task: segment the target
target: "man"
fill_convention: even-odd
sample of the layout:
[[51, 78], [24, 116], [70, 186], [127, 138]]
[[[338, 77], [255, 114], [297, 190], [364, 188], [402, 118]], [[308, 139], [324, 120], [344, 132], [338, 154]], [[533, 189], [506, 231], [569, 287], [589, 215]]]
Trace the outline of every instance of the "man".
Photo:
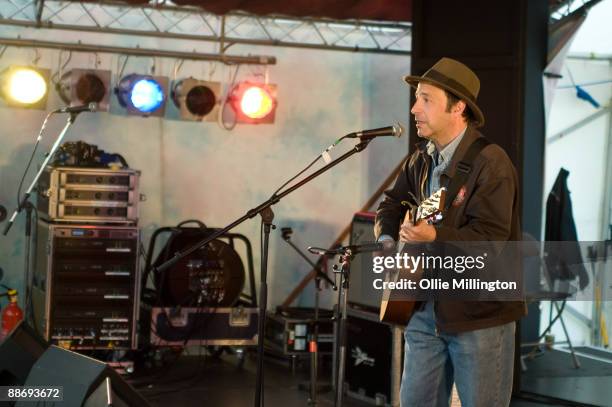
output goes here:
[[[403, 79], [416, 89], [414, 106], [410, 109], [415, 119], [418, 136], [426, 140], [417, 144], [417, 148], [378, 208], [375, 229], [377, 240], [392, 239], [411, 242], [482, 241], [519, 241], [521, 234], [518, 213], [517, 174], [507, 154], [496, 144], [487, 144], [474, 159], [466, 180], [455, 197], [446, 197], [453, 200], [440, 224], [402, 222], [407, 209], [401, 201], [421, 201], [442, 186], [448, 186], [451, 179], [458, 173], [457, 166], [473, 142], [483, 136], [475, 129], [484, 125], [484, 116], [476, 103], [480, 82], [476, 74], [460, 62], [447, 58], [443, 58], [422, 76], [407, 76]], [[448, 406], [454, 382], [463, 406], [509, 406], [512, 388], [515, 322], [527, 313], [524, 302], [430, 301], [420, 303], [408, 324], [405, 333], [406, 350], [401, 390], [401, 406], [406, 407], [429, 406]]]

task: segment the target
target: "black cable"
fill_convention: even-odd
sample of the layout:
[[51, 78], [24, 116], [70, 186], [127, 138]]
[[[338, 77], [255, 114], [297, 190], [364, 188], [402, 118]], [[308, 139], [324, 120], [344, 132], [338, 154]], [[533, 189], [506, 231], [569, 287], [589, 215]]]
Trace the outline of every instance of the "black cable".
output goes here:
[[230, 93], [235, 86], [237, 75], [241, 65], [237, 65], [233, 76], [231, 82], [228, 87], [225, 96], [222, 101], [218, 114], [217, 121], [224, 129], [230, 131], [234, 129], [237, 123], [237, 118], [234, 118], [234, 122], [227, 126], [223, 118], [223, 114], [225, 110]]
[[315, 159], [302, 170], [279, 187], [272, 195], [272, 197], [276, 196], [282, 189], [314, 165], [317, 161], [321, 159], [323, 157], [319, 154]]
[[119, 159], [124, 168], [129, 168], [129, 166], [127, 162], [123, 156], [120, 154], [116, 153], [114, 154], [115, 158]]
[[[180, 357], [189, 342], [197, 332], [202, 332], [205, 328], [213, 319], [217, 308], [215, 306], [205, 320], [195, 319], [187, 331], [174, 340], [183, 340], [182, 350], [161, 375], [155, 377], [158, 379], [166, 375], [170, 368], [174, 366]], [[170, 316], [167, 314], [166, 309], [161, 302], [161, 292], [163, 292], [163, 287], [165, 283], [164, 278], [161, 278], [159, 290], [157, 292], [157, 302], [160, 307], [161, 313], [157, 316], [161, 315], [166, 317], [165, 323], [169, 328], [173, 328]], [[188, 222], [194, 221], [192, 220], [182, 222], [177, 225], [177, 229], [172, 230], [172, 234], [165, 247], [166, 257], [169, 257], [170, 243], [168, 243], [180, 233], [181, 226]], [[198, 355], [199, 362], [195, 372], [190, 376], [198, 375], [198, 371], [203, 367], [203, 364], [206, 360], [206, 354], [203, 355], [201, 351], [202, 345], [198, 345]], [[194, 305], [194, 298], [199, 293], [195, 293], [183, 299], [182, 303], [178, 305], [179, 308], [190, 307]], [[159, 347], [163, 340], [160, 335], [158, 323], [157, 325], [158, 320], [151, 320], [151, 327], [158, 339], [158, 343], [153, 346]], [[199, 303], [195, 311], [195, 316], [202, 314], [206, 304]], [[208, 229], [203, 222], [196, 221], [202, 229]], [[151, 246], [148, 250], [154, 250]]]
[[38, 135], [33, 149], [19, 184], [17, 194], [17, 206], [19, 206], [21, 198], [21, 189], [35, 155], [37, 149], [40, 142], [42, 138], [44, 129], [49, 118], [54, 112], [49, 112], [44, 120]]
[[[34, 277], [35, 269], [34, 267], [36, 264], [28, 263], [31, 269], [29, 277], [30, 281], [26, 282], [26, 293], [27, 299], [26, 310], [26, 318], [28, 315], [31, 321], [35, 331], [38, 335], [43, 336], [39, 331], [34, 316], [34, 310], [32, 296], [33, 291], [32, 289]], [[36, 206], [32, 205], [35, 220], [33, 230], [32, 236], [29, 236], [33, 242], [37, 242], [38, 233], [38, 229], [39, 215], [38, 210]]]
[[[194, 376], [192, 375], [187, 376], [176, 379], [169, 382], [166, 382], [163, 384], [183, 382], [188, 379], [192, 379], [187, 382], [182, 384], [182, 385], [167, 389], [143, 389], [139, 389], [139, 392], [148, 399], [154, 399], [163, 395], [175, 393], [184, 390], [193, 389], [193, 386], [203, 379], [200, 374]], [[151, 390], [151, 393], [147, 393], [147, 390]]]
[[[276, 196], [283, 188], [293, 181], [310, 168], [319, 160], [321, 159], [323, 155], [319, 154], [314, 160], [298, 173], [283, 184], [272, 194], [272, 197]], [[332, 148], [339, 144], [342, 140], [343, 140], [348, 137], [346, 135], [335, 141], [332, 145], [325, 150], [325, 152], [327, 152]]]
[[[170, 366], [167, 365], [162, 373], [151, 377], [141, 384], [145, 386], [151, 384], [151, 380], [158, 380], [166, 375], [170, 368], [174, 367], [186, 349], [186, 345], [196, 332], [200, 332], [205, 331], [205, 327], [212, 321], [216, 314], [218, 306], [208, 306], [204, 303], [198, 302], [195, 312], [196, 316], [203, 314], [205, 308], [208, 308], [208, 318], [202, 319], [196, 319], [190, 326], [187, 332], [185, 332], [183, 337], [177, 340], [183, 340], [183, 345], [181, 348], [181, 352], [177, 354], [175, 359], [171, 361]], [[195, 371], [188, 377], [192, 377], [194, 383], [198, 381], [206, 366], [208, 355], [202, 348], [207, 345], [200, 344], [203, 339], [200, 339], [197, 355], [198, 359]], [[163, 340], [159, 334], [158, 320], [151, 320], [151, 327], [158, 339], [158, 344], [152, 344], [152, 347], [160, 346]], [[194, 298], [199, 293], [192, 293], [194, 294], [184, 299], [179, 306], [193, 306]], [[158, 391], [150, 397], [154, 397], [158, 394], [170, 393], [182, 390], [182, 389], [191, 387], [191, 384], [186, 387], [179, 387], [172, 389]], [[172, 326], [165, 307], [161, 306], [161, 313], [158, 315], [166, 315], [165, 324]], [[203, 223], [198, 222], [202, 228], [207, 228]], [[172, 231], [175, 238], [178, 228]], [[155, 248], [150, 246], [147, 258], [151, 251]], [[148, 274], [146, 281], [153, 277]], [[157, 299], [159, 304], [160, 299], [158, 290], [158, 295]], [[175, 381], [184, 381], [185, 377]], [[186, 222], [181, 222], [179, 226], [183, 225]], [[221, 351], [225, 347], [221, 344]], [[169, 250], [169, 245], [166, 245], [166, 249]]]
[[[167, 375], [171, 368], [175, 367], [178, 361], [186, 349], [187, 344], [194, 334], [202, 328], [202, 323], [204, 327], [212, 320], [217, 308], [214, 308], [208, 318], [204, 321], [195, 320], [188, 332], [187, 331], [183, 338], [183, 343], [181, 347], [181, 351], [177, 353], [175, 358], [170, 363], [165, 365], [164, 369], [161, 373], [151, 377], [146, 385], [151, 384], [151, 380], [158, 380]], [[206, 354], [201, 352], [202, 345], [198, 345], [198, 363], [196, 366], [195, 371], [191, 372], [188, 376], [197, 380], [203, 371], [199, 371], [204, 368], [207, 356]], [[166, 312], [165, 308], [162, 307], [162, 313], [166, 315], [166, 323], [171, 327], [170, 319]], [[184, 377], [169, 382], [167, 381], [164, 383], [181, 382], [188, 378]], [[203, 311], [203, 307], [201, 305], [196, 311], [196, 315]], [[182, 387], [172, 391], [177, 391], [183, 389]], [[160, 341], [161, 341], [161, 337], [157, 334]], [[189, 384], [186, 388], [192, 387]]]
[[139, 243], [139, 255], [144, 265], [144, 261], [146, 260], [146, 250], [142, 241], [142, 239]]
[[263, 257], [263, 250], [264, 232], [264, 222], [263, 217], [260, 217], [261, 221], [260, 222], [260, 264]]
[[[165, 381], [164, 384], [169, 384], [183, 382], [190, 377], [191, 379], [185, 386], [178, 386], [174, 388], [157, 390], [152, 394], [148, 394], [148, 398], [154, 398], [164, 394], [168, 394], [192, 388], [196, 383], [202, 379], [201, 375], [205, 372], [206, 361], [208, 357], [206, 353], [202, 353], [202, 345], [198, 345], [198, 354], [197, 356], [198, 360], [194, 371], [186, 376], [174, 379], [170, 381]], [[182, 352], [178, 354], [176, 359], [172, 362], [172, 366], [174, 366], [182, 354], [185, 349], [185, 345], [189, 337], [186, 339], [182, 348]], [[210, 318], [216, 313], [216, 308], [213, 308]], [[157, 380], [163, 377], [165, 373], [156, 377]], [[203, 307], [199, 307], [196, 313], [199, 311], [203, 311]], [[198, 325], [197, 321], [191, 326], [193, 327]], [[141, 392], [146, 392], [146, 389], [142, 389]], [[147, 386], [151, 384], [150, 381]]]
[[[180, 348], [178, 352], [174, 352], [175, 356], [173, 360], [172, 360], [167, 363], [162, 363], [162, 365], [155, 368], [152, 373], [145, 378], [144, 377], [141, 383], [131, 382], [131, 385], [137, 388], [143, 386], [145, 387], [150, 385], [154, 381], [159, 380], [166, 376], [171, 369], [176, 366], [177, 361], [184, 352], [184, 348]], [[172, 351], [176, 348], [166, 348]], [[181, 379], [184, 380], [185, 378]]]

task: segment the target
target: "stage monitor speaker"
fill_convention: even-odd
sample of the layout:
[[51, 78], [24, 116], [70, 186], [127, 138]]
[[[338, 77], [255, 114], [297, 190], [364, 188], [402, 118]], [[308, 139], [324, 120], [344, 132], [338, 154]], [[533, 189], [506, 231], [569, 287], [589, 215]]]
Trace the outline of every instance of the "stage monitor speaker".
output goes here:
[[31, 369], [35, 362], [47, 349], [48, 345], [32, 328], [22, 321], [0, 343], [0, 386], [22, 386], [26, 380]]
[[349, 396], [376, 406], [398, 406], [403, 362], [403, 326], [380, 322], [378, 314], [352, 308], [349, 308], [347, 321], [346, 374], [346, 391]]
[[[372, 280], [364, 277], [372, 272], [372, 263], [373, 253], [361, 253], [356, 255], [351, 262], [351, 285], [348, 300], [351, 305], [367, 309], [374, 312], [379, 309], [382, 295], [382, 290], [377, 293], [373, 293], [371, 287], [364, 286], [364, 282]], [[375, 241], [374, 230], [375, 213], [371, 212], [356, 212], [353, 218], [349, 243], [351, 245], [358, 245]]]
[[[149, 406], [146, 400], [140, 395], [111, 368], [107, 364], [85, 356], [51, 345], [34, 365], [31, 370], [24, 385], [29, 386], [62, 387], [62, 401], [46, 401], [44, 406], [69, 407], [99, 407], [103, 406], [124, 407], [132, 407]], [[18, 402], [15, 407], [31, 407], [31, 402]]]

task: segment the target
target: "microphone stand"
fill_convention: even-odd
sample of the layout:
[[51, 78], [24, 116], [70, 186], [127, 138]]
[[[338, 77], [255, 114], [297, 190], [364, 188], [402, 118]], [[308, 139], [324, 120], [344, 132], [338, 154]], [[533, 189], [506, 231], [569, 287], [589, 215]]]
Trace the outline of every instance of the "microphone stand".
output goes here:
[[312, 344], [309, 349], [311, 357], [310, 372], [310, 397], [307, 403], [317, 405], [318, 379], [318, 343], [319, 321], [319, 308], [321, 285], [321, 280], [323, 279], [332, 286], [333, 290], [338, 290], [335, 282], [328, 277], [327, 274], [323, 273], [318, 264], [313, 263], [291, 240], [291, 228], [282, 228], [282, 237], [306, 262], [312, 266], [315, 271], [315, 304], [314, 309], [313, 332], [310, 343]]
[[340, 267], [334, 264], [334, 271], [340, 273], [341, 281], [338, 297], [338, 304], [337, 311], [339, 319], [339, 327], [336, 332], [336, 349], [337, 355], [336, 359], [335, 374], [336, 394], [334, 406], [341, 407], [343, 402], [346, 352], [346, 337], [347, 315], [347, 309], [349, 289], [350, 267], [350, 263], [354, 256], [350, 248], [345, 248], [340, 257]]
[[[30, 254], [31, 224], [31, 212], [34, 207], [29, 201], [31, 194], [43, 173], [46, 167], [59, 147], [70, 126], [74, 123], [79, 112], [70, 112], [66, 123], [50, 150], [47, 154], [38, 172], [32, 181], [29, 187], [19, 202], [17, 207], [3, 230], [3, 235], [6, 236], [11, 228], [17, 216], [22, 210], [26, 209], [25, 246], [24, 252], [25, 258], [24, 266], [25, 268], [25, 296], [24, 300], [25, 306], [25, 319], [27, 320], [31, 313], [30, 305], [31, 297]], [[42, 129], [38, 139], [42, 138]]]
[[19, 200], [18, 206], [15, 210], [3, 231], [3, 235], [7, 235], [19, 213], [26, 207], [26, 204], [33, 190], [49, 162], [55, 153], [69, 128], [74, 122], [79, 112], [74, 112], [69, 114], [66, 124], [58, 136], [55, 142], [46, 156], [38, 172], [20, 201]]
[[336, 309], [335, 317], [338, 324], [335, 332], [334, 365], [334, 382], [336, 394], [334, 404], [335, 407], [341, 407], [344, 393], [343, 388], [344, 384], [346, 353], [346, 338], [347, 316], [349, 288], [350, 270], [350, 263], [356, 254], [378, 250], [370, 244], [365, 245], [345, 246], [330, 250], [314, 247], [309, 247], [309, 251], [322, 254], [340, 255], [340, 263], [333, 266], [334, 272], [340, 274], [341, 282], [338, 292], [338, 302]]
[[262, 216], [262, 221], [264, 225], [264, 236], [262, 244], [263, 255], [261, 261], [258, 327], [258, 362], [256, 378], [256, 389], [254, 403], [255, 407], [263, 406], [263, 347], [265, 316], [267, 304], [267, 264], [269, 235], [274, 215], [270, 207], [279, 202], [284, 197], [351, 156], [365, 149], [372, 139], [364, 137], [354, 148], [313, 173], [291, 187], [280, 193], [274, 195], [264, 202], [249, 211], [244, 215], [223, 228], [218, 230], [208, 237], [198, 242], [191, 247], [175, 254], [171, 259], [153, 269], [154, 272], [163, 272], [176, 263], [245, 221], [258, 215]]

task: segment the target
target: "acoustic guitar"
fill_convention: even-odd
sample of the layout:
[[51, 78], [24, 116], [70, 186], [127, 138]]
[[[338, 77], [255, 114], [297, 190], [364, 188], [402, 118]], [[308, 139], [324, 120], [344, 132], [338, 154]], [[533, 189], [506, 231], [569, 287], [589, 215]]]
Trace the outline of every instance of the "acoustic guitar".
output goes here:
[[[393, 299], [393, 290], [385, 289], [382, 296], [380, 311], [380, 321], [401, 325], [406, 325], [410, 319], [415, 310], [416, 301], [403, 299]], [[416, 225], [420, 222], [425, 221], [431, 224], [438, 222], [442, 219], [442, 210], [444, 206], [446, 194], [446, 188], [442, 187], [418, 206], [407, 211], [404, 222], [412, 222]], [[391, 281], [395, 282], [399, 281], [403, 278], [415, 280], [419, 278], [422, 273], [422, 268], [413, 272], [408, 269], [401, 268], [398, 270], [388, 272], [385, 281], [389, 282]], [[399, 252], [403, 253], [408, 246], [408, 242], [400, 241]]]

